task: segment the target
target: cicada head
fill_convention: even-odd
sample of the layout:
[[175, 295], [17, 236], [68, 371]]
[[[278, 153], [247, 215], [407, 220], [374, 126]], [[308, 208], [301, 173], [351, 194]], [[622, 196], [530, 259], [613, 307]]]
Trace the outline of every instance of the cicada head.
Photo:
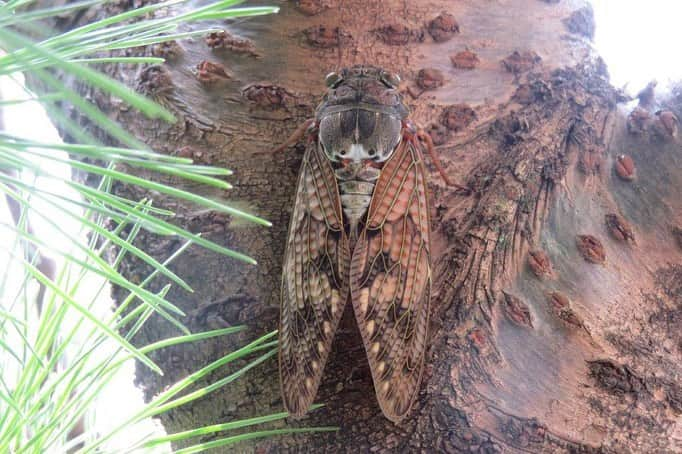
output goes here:
[[403, 121], [409, 113], [398, 91], [400, 78], [395, 74], [373, 66], [355, 66], [327, 75], [326, 82], [329, 91], [318, 108], [316, 117], [319, 123], [319, 140], [328, 158], [333, 162], [346, 161], [358, 162], [366, 160], [382, 163], [391, 156], [400, 142]]

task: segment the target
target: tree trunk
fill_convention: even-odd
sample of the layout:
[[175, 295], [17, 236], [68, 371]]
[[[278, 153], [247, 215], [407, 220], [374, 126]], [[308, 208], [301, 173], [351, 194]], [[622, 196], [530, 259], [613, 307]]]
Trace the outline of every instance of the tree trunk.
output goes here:
[[[348, 452], [672, 452], [682, 450], [682, 209], [682, 149], [653, 111], [661, 107], [681, 114], [682, 92], [641, 107], [650, 117], [634, 117], [617, 104], [625, 99], [610, 85], [604, 63], [592, 52], [589, 41], [594, 29], [591, 12], [581, 1], [518, 0], [510, 2], [432, 0], [427, 2], [303, 0], [281, 3], [280, 14], [221, 24], [229, 34], [140, 50], [169, 59], [163, 66], [142, 69], [115, 67], [112, 73], [172, 107], [181, 120], [173, 126], [146, 120], [108, 99], [97, 98], [101, 106], [157, 151], [193, 157], [198, 162], [234, 169], [234, 190], [207, 194], [239, 203], [274, 223], [268, 230], [158, 197], [154, 202], [179, 212], [178, 222], [209, 238], [252, 255], [260, 264], [250, 267], [199, 248], [191, 248], [173, 268], [196, 290], [192, 295], [175, 288], [169, 297], [189, 314], [185, 323], [194, 331], [241, 323], [251, 327], [244, 336], [165, 350], [154, 358], [166, 372], [163, 378], [139, 366], [137, 379], [149, 398], [174, 381], [278, 325], [281, 263], [302, 148], [275, 154], [270, 152], [312, 113], [324, 90], [325, 73], [360, 62], [377, 65], [402, 74], [401, 89], [416, 121], [431, 134], [449, 178], [473, 189], [467, 196], [445, 185], [432, 166], [429, 183], [433, 237], [434, 282], [429, 347], [421, 393], [410, 415], [398, 426], [381, 416], [360, 337], [351, 313], [344, 314], [316, 401], [327, 405], [288, 426], [339, 425], [339, 432], [267, 439], [239, 447], [246, 452], [310, 451]], [[231, 386], [161, 417], [169, 432], [282, 410], [275, 358]], [[148, 323], [135, 342], [150, 342], [178, 333], [159, 316]], [[177, 243], [145, 234], [141, 246], [165, 258]], [[124, 264], [127, 275], [143, 275], [144, 265], [131, 260]], [[115, 189], [125, 196], [147, 196], [134, 187], [119, 185]], [[175, 186], [194, 187], [190, 182], [170, 180]]]

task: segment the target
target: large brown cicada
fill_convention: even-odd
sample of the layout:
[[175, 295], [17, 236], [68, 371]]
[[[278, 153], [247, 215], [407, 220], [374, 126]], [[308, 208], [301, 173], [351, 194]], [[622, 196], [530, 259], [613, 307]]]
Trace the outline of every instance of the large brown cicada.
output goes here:
[[305, 137], [306, 149], [301, 168], [286, 247], [282, 276], [279, 363], [282, 394], [285, 407], [294, 417], [305, 414], [314, 400], [331, 347], [333, 338], [347, 302], [351, 301], [368, 358], [379, 404], [385, 416], [397, 423], [407, 414], [419, 390], [427, 339], [431, 277], [429, 209], [422, 151], [425, 141], [407, 119], [408, 112], [397, 89], [400, 78], [384, 70], [369, 66], [355, 66], [327, 76], [328, 92], [317, 109], [315, 118], [306, 122], [288, 144]]

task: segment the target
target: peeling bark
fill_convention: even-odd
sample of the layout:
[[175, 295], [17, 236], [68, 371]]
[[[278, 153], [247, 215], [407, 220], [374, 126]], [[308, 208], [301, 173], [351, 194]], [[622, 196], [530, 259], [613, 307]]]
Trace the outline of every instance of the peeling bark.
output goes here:
[[[173, 267], [196, 291], [191, 295], [174, 288], [169, 297], [189, 314], [186, 322], [193, 331], [244, 323], [251, 328], [244, 336], [164, 350], [153, 358], [167, 373], [162, 378], [138, 366], [138, 383], [150, 397], [172, 382], [245, 341], [277, 326], [280, 265], [301, 149], [268, 153], [314, 112], [327, 71], [366, 61], [402, 74], [404, 94], [416, 120], [431, 134], [449, 178], [473, 189], [468, 196], [444, 185], [433, 168], [430, 183], [433, 227], [434, 291], [430, 349], [420, 397], [410, 417], [398, 427], [383, 418], [375, 400], [360, 337], [350, 311], [341, 323], [317, 399], [327, 405], [299, 421], [286, 421], [290, 426], [339, 425], [339, 433], [271, 439], [239, 447], [244, 452], [319, 451], [392, 452], [672, 452], [682, 450], [682, 329], [682, 198], [682, 151], [677, 138], [654, 111], [662, 108], [680, 117], [682, 94], [640, 106], [635, 129], [622, 102], [626, 99], [609, 84], [605, 66], [585, 41], [594, 31], [590, 12], [581, 1], [455, 2], [308, 1], [281, 2], [281, 14], [225, 24], [227, 35], [140, 51], [146, 54], [170, 53], [167, 64], [138, 71], [128, 67], [111, 67], [112, 74], [154, 96], [175, 111], [181, 120], [173, 126], [145, 120], [109, 99], [96, 98], [105, 109], [155, 149], [171, 154], [186, 153], [203, 163], [233, 168], [235, 189], [229, 192], [212, 191], [167, 177], [165, 181], [202, 191], [208, 196], [239, 202], [275, 224], [268, 231], [156, 196], [155, 202], [179, 212], [177, 222], [218, 242], [247, 251], [259, 261], [258, 267], [248, 267], [193, 247]], [[282, 410], [274, 359], [227, 389], [161, 417], [168, 432]], [[150, 342], [175, 334], [171, 325], [156, 317], [134, 341]], [[179, 246], [178, 241], [141, 235], [140, 244], [161, 258]], [[205, 84], [198, 63], [210, 61], [225, 69], [219, 84]], [[627, 219], [628, 242], [615, 236], [606, 215]], [[539, 250], [551, 268], [540, 280], [529, 262]], [[127, 276], [143, 275], [145, 266], [130, 259], [122, 265]], [[475, 65], [463, 65], [450, 57], [466, 50], [474, 53]], [[149, 196], [120, 184], [115, 190], [129, 197]], [[636, 178], [623, 181], [620, 168], [632, 164]], [[222, 44], [227, 37], [237, 37], [238, 48]]]

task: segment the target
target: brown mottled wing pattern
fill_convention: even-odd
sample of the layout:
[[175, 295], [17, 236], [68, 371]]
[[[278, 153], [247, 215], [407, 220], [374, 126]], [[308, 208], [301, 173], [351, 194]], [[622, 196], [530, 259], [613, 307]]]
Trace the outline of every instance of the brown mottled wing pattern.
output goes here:
[[385, 416], [395, 422], [400, 421], [408, 412], [419, 390], [424, 358], [429, 311], [431, 274], [429, 242], [430, 238], [429, 217], [422, 154], [411, 141], [404, 141], [385, 165], [375, 187], [365, 227], [360, 235], [351, 260], [350, 282], [353, 307], [367, 353], [378, 401]]
[[300, 173], [284, 258], [281, 292], [281, 312], [279, 338], [279, 360], [280, 380], [285, 408], [294, 416], [301, 416], [307, 412], [315, 397], [336, 329], [349, 296], [348, 273], [350, 258], [348, 239], [343, 228], [342, 211], [337, 184], [332, 167], [315, 140], [311, 140], [305, 153]]

